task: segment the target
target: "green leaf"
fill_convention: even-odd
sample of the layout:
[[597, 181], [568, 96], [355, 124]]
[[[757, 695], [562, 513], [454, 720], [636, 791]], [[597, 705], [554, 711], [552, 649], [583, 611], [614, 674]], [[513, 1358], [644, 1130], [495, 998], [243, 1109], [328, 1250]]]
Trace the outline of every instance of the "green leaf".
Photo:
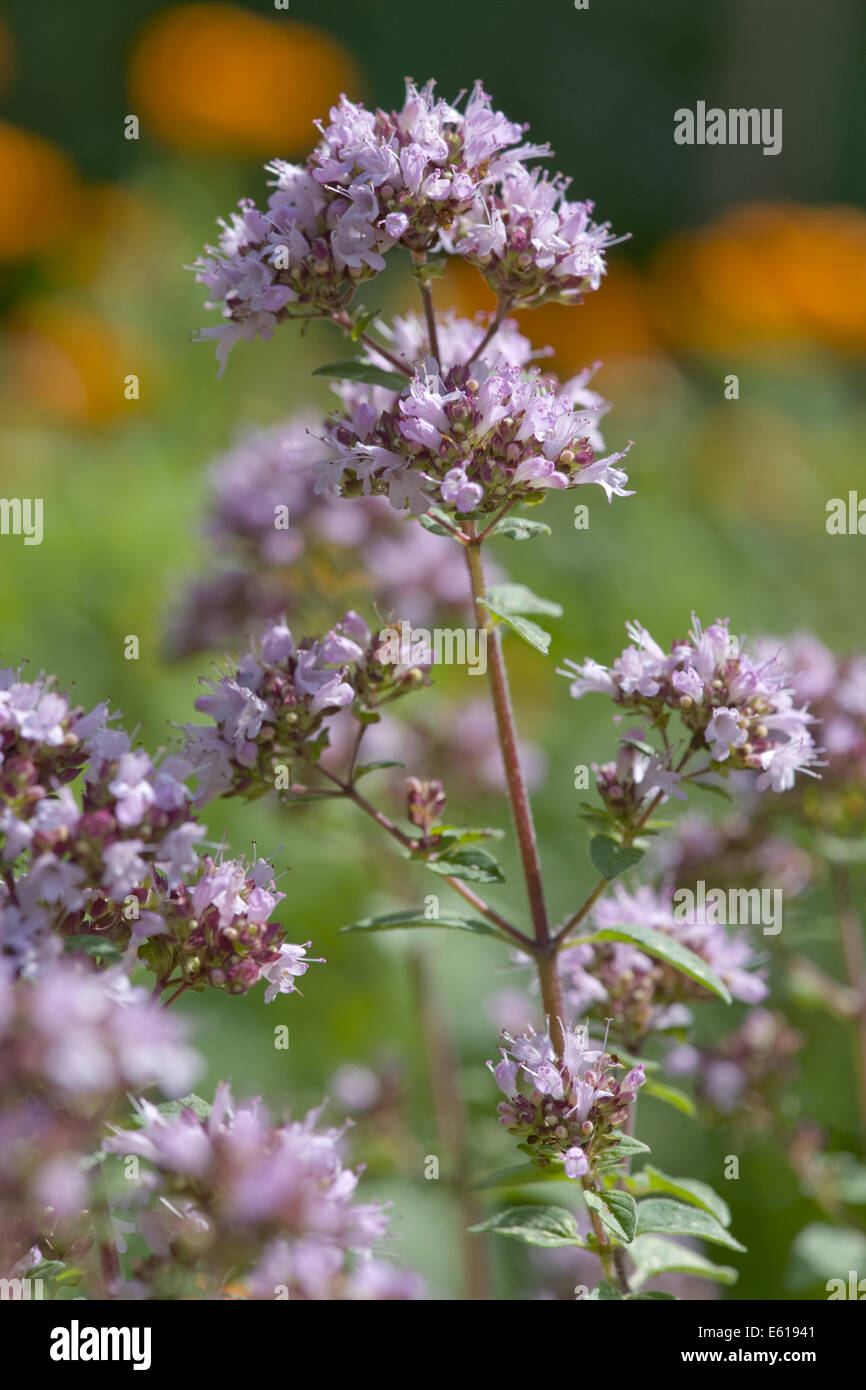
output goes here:
[[[423, 528], [434, 534], [454, 540], [453, 532], [455, 528], [453, 521], [443, 510], [432, 505], [426, 513], [420, 514], [418, 518]], [[442, 524], [443, 520], [452, 528]]]
[[340, 932], [367, 931], [381, 931], [405, 928], [450, 928], [503, 939], [500, 933], [491, 925], [480, 919], [465, 918], [453, 913], [440, 911], [436, 919], [425, 918], [423, 907], [417, 909], [407, 909], [377, 917], [365, 919], [342, 927]]
[[467, 847], [446, 851], [434, 860], [428, 859], [424, 861], [429, 869], [444, 876], [454, 877], [471, 882], [490, 883], [504, 883], [505, 878], [495, 858], [484, 849]]
[[360, 337], [375, 321], [378, 316], [379, 310], [366, 310], [363, 306], [359, 306], [352, 316], [352, 328], [350, 332], [350, 336], [353, 341], [358, 341]]
[[574, 1216], [568, 1210], [555, 1206], [517, 1206], [498, 1213], [481, 1224], [469, 1228], [471, 1233], [491, 1232], [511, 1237], [528, 1244], [548, 1248], [557, 1248], [565, 1246], [585, 1246], [585, 1242], [579, 1234]]
[[476, 828], [445, 825], [436, 826], [435, 834], [437, 838], [455, 844], [467, 844], [486, 839], [504, 839], [505, 831], [498, 827], [480, 827]]
[[580, 939], [596, 943], [600, 941], [619, 941], [626, 942], [663, 961], [731, 1004], [731, 995], [723, 982], [699, 956], [666, 932], [652, 928], [630, 924], [601, 929], [590, 937]]
[[517, 516], [507, 516], [497, 523], [491, 531], [491, 535], [500, 535], [519, 541], [525, 540], [541, 534], [551, 534], [551, 528], [544, 523]]
[[659, 1081], [652, 1077], [648, 1076], [642, 1090], [642, 1094], [649, 1095], [669, 1105], [690, 1117], [696, 1115], [696, 1107], [690, 1096], [678, 1088]]
[[698, 1237], [738, 1252], [745, 1252], [746, 1247], [740, 1244], [708, 1211], [664, 1197], [654, 1198], [650, 1197], [640, 1202], [637, 1207], [637, 1233], [641, 1235], [654, 1233]]
[[64, 945], [65, 952], [72, 953], [79, 952], [94, 958], [108, 960], [117, 960], [123, 955], [122, 951], [116, 944], [90, 932], [66, 938]]
[[590, 857], [595, 867], [604, 878], [611, 881], [638, 862], [643, 856], [644, 851], [633, 847], [620, 846], [611, 836], [601, 834], [593, 837], [589, 846]]
[[394, 767], [402, 767], [406, 765], [401, 762], [390, 760], [377, 760], [359, 766], [355, 769], [353, 777], [353, 783], [370, 773], [376, 771]]
[[589, 1297], [594, 1300], [601, 1301], [625, 1301], [625, 1297], [616, 1286], [603, 1279]]
[[59, 1260], [44, 1260], [28, 1270], [26, 1275], [27, 1279], [42, 1279], [57, 1280], [67, 1268], [64, 1262]]
[[636, 1267], [631, 1282], [636, 1290], [645, 1282], [663, 1273], [684, 1273], [712, 1280], [725, 1285], [733, 1285], [738, 1277], [738, 1271], [731, 1267], [716, 1265], [696, 1250], [660, 1236], [647, 1234], [637, 1236], [629, 1248], [629, 1254]]
[[194, 1093], [190, 1094], [177, 1100], [168, 1101], [158, 1104], [157, 1109], [164, 1115], [178, 1115], [184, 1110], [192, 1110], [199, 1119], [206, 1120], [211, 1116], [212, 1105]]
[[543, 1169], [531, 1164], [518, 1163], [499, 1169], [472, 1184], [473, 1190], [486, 1190], [497, 1187], [514, 1187], [548, 1182], [552, 1180], [573, 1181], [568, 1179], [562, 1164], [554, 1163]]
[[401, 391], [407, 386], [408, 377], [376, 367], [360, 358], [351, 358], [334, 362], [314, 369], [312, 376], [324, 377], [334, 380], [345, 380], [385, 387], [392, 390]]
[[632, 1157], [650, 1152], [650, 1147], [641, 1141], [631, 1136], [623, 1135], [612, 1146], [603, 1150], [599, 1159], [599, 1167], [607, 1168], [631, 1159]]
[[615, 1188], [606, 1192], [603, 1197], [592, 1191], [584, 1191], [584, 1197], [588, 1207], [597, 1212], [603, 1224], [610, 1234], [621, 1244], [628, 1244], [635, 1238], [637, 1219], [637, 1207], [633, 1197], [628, 1193]]
[[477, 601], [500, 620], [531, 646], [546, 656], [549, 652], [551, 635], [529, 619], [521, 616], [507, 614], [498, 610], [489, 600], [481, 599]]
[[547, 616], [560, 617], [564, 611], [559, 603], [538, 597], [525, 585], [514, 583], [504, 583], [491, 587], [488, 596], [491, 604], [496, 611], [503, 614], [542, 614]]
[[646, 1165], [641, 1172], [628, 1178], [629, 1189], [639, 1195], [654, 1193], [665, 1193], [709, 1212], [723, 1226], [728, 1227], [731, 1222], [731, 1212], [726, 1202], [709, 1185], [694, 1179], [671, 1177], [651, 1165]]

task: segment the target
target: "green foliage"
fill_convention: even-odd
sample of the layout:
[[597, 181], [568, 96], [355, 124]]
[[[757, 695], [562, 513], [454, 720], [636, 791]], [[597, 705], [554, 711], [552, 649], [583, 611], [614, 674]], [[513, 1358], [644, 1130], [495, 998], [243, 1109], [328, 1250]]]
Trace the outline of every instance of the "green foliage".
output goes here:
[[585, 1242], [579, 1234], [575, 1218], [565, 1209], [553, 1206], [519, 1206], [506, 1209], [483, 1222], [468, 1229], [473, 1233], [493, 1233], [510, 1237], [526, 1244], [548, 1248], [559, 1248], [565, 1246], [585, 1246]]

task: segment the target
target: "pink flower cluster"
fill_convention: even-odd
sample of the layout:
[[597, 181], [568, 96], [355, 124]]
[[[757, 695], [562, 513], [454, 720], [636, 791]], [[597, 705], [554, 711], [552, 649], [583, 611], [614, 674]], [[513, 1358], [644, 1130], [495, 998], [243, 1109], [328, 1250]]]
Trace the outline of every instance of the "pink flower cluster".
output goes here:
[[415, 687], [423, 677], [420, 668], [386, 664], [378, 659], [379, 644], [357, 613], [350, 612], [323, 637], [297, 645], [285, 623], [269, 623], [257, 651], [248, 653], [231, 672], [212, 685], [212, 693], [198, 698], [195, 708], [212, 717], [215, 726], [187, 725], [187, 752], [199, 781], [197, 799], [200, 804], [219, 794], [257, 796], [278, 786], [281, 775], [287, 791], [292, 758], [315, 764], [327, 743], [326, 717], [356, 704], [365, 706], [386, 693], [394, 696]]
[[[328, 492], [316, 494], [314, 465], [322, 456], [322, 445], [312, 432], [312, 421], [297, 418], [242, 436], [231, 450], [214, 461], [207, 478], [209, 513], [204, 531], [209, 551], [218, 555], [221, 567], [189, 586], [171, 622], [170, 643], [174, 655], [226, 646], [267, 620], [302, 612], [311, 599], [333, 596], [335, 585], [348, 598], [365, 589], [385, 612], [395, 611], [413, 623], [423, 623], [435, 609], [465, 603], [466, 573], [462, 556], [439, 537], [399, 517], [383, 497], [367, 496], [349, 504]], [[395, 395], [379, 388], [355, 387], [391, 399]], [[482, 335], [470, 324], [477, 339]]]
[[[158, 765], [121, 730], [106, 727], [104, 707], [86, 720], [70, 715], [68, 702], [40, 681], [32, 685], [6, 682], [5, 739], [20, 773], [0, 801], [0, 844], [5, 872], [0, 881], [0, 950], [24, 974], [34, 974], [59, 953], [63, 940], [76, 949], [90, 947], [111, 961], [124, 950], [153, 970], [161, 982], [195, 988], [214, 987], [241, 994], [264, 976], [269, 999], [293, 989], [292, 979], [306, 971], [305, 947], [283, 944], [284, 928], [269, 918], [283, 894], [274, 891], [272, 865], [261, 859], [250, 868], [240, 861], [200, 859], [195, 845], [206, 832], [195, 818], [186, 779], [192, 768], [183, 758], [166, 757]], [[61, 778], [83, 769], [80, 799]], [[50, 700], [50, 712], [36, 724], [32, 712], [44, 709]]]
[[74, 1260], [87, 1252], [93, 1238], [88, 1215], [90, 1180], [83, 1158], [98, 1149], [105, 1114], [122, 1091], [156, 1085], [169, 1095], [183, 1095], [200, 1070], [200, 1058], [187, 1046], [185, 1025], [148, 1001], [146, 991], [132, 988], [126, 975], [116, 969], [95, 974], [77, 962], [61, 959], [46, 966], [36, 979], [16, 979], [10, 962], [0, 958], [0, 1273], [7, 1276], [18, 1266], [22, 1274], [48, 1255]]
[[393, 507], [420, 514], [434, 504], [454, 513], [493, 513], [508, 501], [537, 500], [544, 489], [563, 489], [585, 483], [598, 483], [608, 496], [628, 496], [626, 472], [616, 466], [629, 450], [598, 458], [603, 446], [597, 423], [607, 404], [586, 389], [586, 372], [565, 385], [536, 368], [506, 363], [493, 348], [488, 360], [446, 368], [429, 356], [415, 370], [404, 390], [381, 409], [355, 391], [347, 393], [352, 408], [329, 419], [325, 440], [327, 452], [319, 468], [321, 486], [346, 496], [386, 493]]
[[524, 308], [550, 301], [579, 305], [585, 292], [597, 290], [606, 271], [605, 250], [626, 238], [613, 236], [608, 223], [596, 224], [592, 221], [594, 203], [567, 200], [570, 181], [537, 169], [517, 168], [510, 172], [487, 201], [459, 220], [453, 249], [481, 269], [491, 288], [502, 300], [515, 307]]
[[119, 1129], [102, 1146], [107, 1153], [138, 1156], [148, 1166], [140, 1181], [139, 1197], [147, 1206], [135, 1215], [136, 1224], [160, 1263], [132, 1261], [132, 1279], [157, 1297], [182, 1296], [184, 1281], [203, 1280], [219, 1294], [227, 1270], [234, 1270], [237, 1295], [254, 1299], [331, 1300], [412, 1299], [423, 1295], [418, 1279], [395, 1262], [372, 1254], [387, 1233], [387, 1214], [382, 1204], [354, 1202], [358, 1174], [343, 1165], [340, 1148], [344, 1129], [318, 1129], [321, 1108], [299, 1119], [274, 1125], [259, 1101], [235, 1107], [227, 1084], [219, 1085], [210, 1114], [202, 1115], [186, 1105], [170, 1115], [144, 1100], [138, 1104], [138, 1128]]
[[[688, 977], [629, 943], [588, 941], [565, 948], [560, 955], [560, 973], [565, 1002], [576, 1013], [592, 1012], [598, 1017], [613, 1017], [620, 1035], [635, 1045], [650, 1031], [686, 1024], [690, 1019], [683, 1002], [710, 1000], [709, 992]], [[764, 999], [768, 990], [753, 949], [745, 933], [731, 933], [707, 911], [697, 911], [692, 921], [680, 921], [674, 911], [672, 889], [642, 885], [631, 891], [616, 882], [608, 896], [598, 901], [591, 916], [596, 929], [632, 925], [660, 931], [672, 937], [700, 957], [726, 985], [733, 997], [753, 1005]]]
[[224, 323], [204, 329], [201, 337], [217, 339], [220, 364], [238, 339], [269, 338], [278, 322], [289, 317], [332, 316], [345, 310], [360, 283], [384, 270], [386, 253], [399, 244], [419, 257], [438, 250], [464, 255], [481, 266], [493, 286], [511, 303], [534, 304], [550, 298], [576, 303], [582, 291], [597, 288], [604, 272], [604, 252], [614, 241], [607, 226], [591, 222], [592, 204], [566, 201], [567, 183], [525, 167], [528, 159], [549, 154], [548, 147], [523, 143], [524, 128], [493, 109], [488, 95], [476, 84], [462, 109], [436, 96], [432, 81], [420, 88], [410, 81], [400, 110], [373, 112], [343, 96], [321, 131], [322, 139], [303, 166], [275, 160], [268, 166], [276, 188], [263, 212], [247, 199], [222, 227], [220, 238], [192, 268], [209, 290], [208, 308], [220, 308]]
[[[561, 1163], [568, 1178], [577, 1179], [591, 1173], [617, 1140], [617, 1131], [624, 1123], [645, 1077], [642, 1066], [630, 1069], [620, 1081], [614, 1073], [624, 1069], [615, 1056], [606, 1053], [606, 1039], [600, 1048], [590, 1043], [586, 1027], [564, 1028], [564, 1045], [560, 1061], [549, 1035], [532, 1032], [515, 1037], [503, 1032], [506, 1045], [497, 1064], [487, 1063], [507, 1100], [498, 1106], [501, 1124], [531, 1148], [533, 1163], [542, 1168]], [[528, 1096], [517, 1087], [521, 1078], [529, 1089]]]
[[569, 660], [557, 672], [569, 679], [571, 696], [578, 698], [589, 692], [606, 693], [620, 708], [646, 716], [656, 725], [663, 728], [669, 711], [677, 712], [691, 737], [693, 749], [707, 748], [712, 764], [757, 771], [756, 789], [790, 790], [798, 773], [816, 777], [817, 751], [809, 728], [815, 720], [806, 707], [795, 705], [792, 674], [776, 650], [752, 657], [729, 631], [727, 618], [703, 629], [693, 614], [693, 626], [686, 639], [676, 642], [670, 652], [665, 652], [639, 623], [626, 624], [632, 642], [609, 669], [590, 659], [579, 664]]

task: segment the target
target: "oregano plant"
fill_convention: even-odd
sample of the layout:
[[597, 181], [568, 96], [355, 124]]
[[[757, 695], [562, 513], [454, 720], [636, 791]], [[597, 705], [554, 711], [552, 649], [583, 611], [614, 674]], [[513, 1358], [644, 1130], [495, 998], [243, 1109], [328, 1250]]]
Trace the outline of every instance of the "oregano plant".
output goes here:
[[[683, 1061], [695, 1008], [765, 1000], [765, 969], [749, 938], [703, 904], [676, 904], [657, 847], [683, 848], [660, 809], [703, 790], [729, 795], [761, 826], [818, 778], [825, 761], [793, 664], [778, 643], [742, 640], [724, 619], [706, 622], [684, 609], [680, 637], [663, 646], [635, 619], [619, 656], [612, 637], [602, 660], [561, 655], [546, 625], [562, 607], [501, 573], [511, 545], [543, 546], [551, 528], [538, 514], [549, 493], [594, 485], [613, 508], [641, 506], [627, 442], [608, 453], [600, 428], [609, 406], [590, 385], [591, 370], [562, 383], [512, 314], [551, 302], [574, 307], [603, 288], [609, 249], [621, 239], [543, 163], [551, 151], [493, 106], [480, 83], [456, 105], [409, 81], [401, 107], [386, 113], [340, 98], [305, 163], [271, 162], [265, 206], [244, 199], [193, 269], [221, 319], [199, 335], [216, 341], [221, 372], [236, 343], [330, 323], [346, 337], [342, 356], [314, 372], [334, 385], [335, 411], [252, 435], [219, 465], [212, 533], [242, 542], [242, 568], [192, 597], [178, 644], [223, 600], [257, 635], [209, 680], [174, 753], [151, 759], [104, 706], [86, 714], [48, 680], [6, 670], [0, 687], [3, 1103], [21, 1108], [28, 1150], [1, 1137], [4, 1271], [105, 1298], [423, 1299], [423, 1282], [382, 1248], [389, 1217], [347, 1164], [344, 1133], [319, 1112], [277, 1121], [221, 1084], [211, 1102], [191, 1091], [199, 1067], [174, 1001], [210, 988], [241, 997], [263, 984], [268, 1002], [304, 988], [313, 1009], [320, 958], [280, 926], [273, 863], [205, 846], [201, 810], [218, 798], [271, 798], [284, 808], [329, 798], [368, 818], [417, 876], [417, 897], [384, 914], [347, 913], [346, 933], [442, 930], [488, 937], [490, 950], [533, 976], [525, 1026], [491, 1039], [489, 1109], [514, 1144], [509, 1164], [463, 1182], [483, 1208], [467, 1233], [467, 1247], [501, 1236], [540, 1249], [573, 1248], [593, 1301], [663, 1297], [645, 1286], [666, 1272], [732, 1285], [742, 1251], [726, 1201], [701, 1180], [660, 1170], [640, 1132], [641, 1094], [691, 1108], [647, 1046], [660, 1040], [680, 1055], [675, 1074], [701, 1066], [697, 1049]], [[617, 721], [610, 761], [594, 768], [595, 793], [582, 802], [578, 846], [597, 877], [583, 901], [553, 901], [533, 817], [527, 749], [509, 686], [507, 652], [520, 642], [563, 675], [562, 698], [601, 697]], [[502, 815], [497, 826], [452, 824], [450, 777], [465, 775], [470, 756], [443, 757], [441, 778], [420, 777], [376, 742], [390, 713], [429, 689], [441, 661], [469, 667], [502, 775]], [[313, 590], [330, 517], [354, 510], [360, 530], [388, 549], [368, 613], [335, 611], [311, 634], [287, 616], [286, 566]], [[496, 309], [471, 321], [437, 308], [437, 280], [451, 259], [473, 267], [495, 294]], [[357, 299], [392, 259], [412, 278], [418, 311], [388, 319]], [[521, 881], [507, 880], [494, 847], [511, 835]], [[462, 628], [434, 626], [437, 604], [465, 614]], [[420, 596], [428, 599], [429, 628], [411, 623]], [[117, 1157], [130, 1165], [131, 1182], [112, 1179]], [[399, 810], [387, 803], [397, 777], [403, 782]]]

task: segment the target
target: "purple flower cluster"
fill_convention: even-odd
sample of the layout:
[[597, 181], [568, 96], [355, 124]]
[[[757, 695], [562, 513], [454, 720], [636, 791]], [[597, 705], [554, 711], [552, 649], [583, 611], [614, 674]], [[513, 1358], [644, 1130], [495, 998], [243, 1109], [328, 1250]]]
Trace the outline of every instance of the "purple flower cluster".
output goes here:
[[[87, 736], [92, 720], [75, 722], [78, 734], [62, 728], [69, 702], [51, 692], [57, 724], [25, 725], [30, 765], [44, 770], [0, 809], [3, 860], [8, 870], [0, 880], [0, 951], [27, 975], [35, 972], [58, 953], [63, 938], [80, 947], [90, 937], [109, 960], [129, 948], [131, 956], [151, 968], [162, 983], [202, 989], [209, 985], [238, 995], [265, 977], [268, 997], [292, 990], [291, 979], [305, 972], [304, 947], [283, 944], [284, 928], [268, 919], [283, 895], [274, 891], [272, 867], [263, 859], [248, 867], [242, 861], [200, 859], [195, 845], [206, 832], [194, 817], [190, 792], [185, 783], [192, 766], [182, 758], [166, 757], [157, 766], [122, 730], [104, 727], [104, 710], [98, 710], [99, 728]], [[55, 746], [67, 747], [77, 772], [83, 769], [80, 800], [56, 775], [49, 755]], [[14, 687], [20, 710], [39, 705], [41, 684]]]
[[836, 782], [862, 782], [866, 777], [866, 656], [859, 654], [839, 660], [817, 638], [801, 632], [784, 644], [785, 656], [792, 669], [792, 684], [796, 698], [806, 701], [821, 725], [822, 751], [826, 757], [826, 776]]
[[112, 970], [96, 974], [71, 961], [61, 959], [46, 966], [36, 979], [15, 979], [10, 963], [0, 959], [0, 1244], [0, 1273], [9, 1274], [19, 1264], [23, 1273], [44, 1258], [78, 1258], [93, 1241], [87, 1218], [89, 1179], [84, 1157], [98, 1148], [104, 1116], [119, 1092], [157, 1085], [170, 1096], [184, 1093], [200, 1070], [200, 1058], [187, 1046], [183, 1024], [148, 1001], [145, 990], [133, 989], [124, 973]]
[[[806, 708], [795, 706], [791, 672], [780, 659], [779, 650], [752, 658], [728, 629], [728, 620], [719, 620], [704, 630], [693, 614], [693, 626], [686, 639], [675, 643], [670, 653], [665, 652], [639, 623], [626, 624], [632, 642], [609, 669], [590, 659], [580, 664], [568, 660], [558, 672], [568, 678], [574, 699], [592, 691], [609, 695], [619, 708], [644, 715], [663, 730], [672, 710], [679, 714], [692, 740], [691, 748], [707, 748], [712, 764], [757, 771], [756, 789], [790, 790], [798, 773], [816, 776], [817, 751], [809, 729], [814, 720]], [[675, 774], [666, 791], [677, 783]]]
[[[532, 1032], [515, 1037], [503, 1032], [505, 1044], [498, 1064], [487, 1063], [507, 1100], [498, 1106], [501, 1124], [531, 1148], [533, 1162], [542, 1169], [561, 1162], [568, 1177], [576, 1180], [594, 1171], [596, 1165], [616, 1141], [618, 1129], [623, 1125], [645, 1077], [642, 1066], [630, 1069], [620, 1081], [614, 1073], [625, 1069], [615, 1056], [606, 1053], [606, 1041], [600, 1048], [590, 1043], [585, 1026], [564, 1029], [564, 1046], [560, 1062], [549, 1035]], [[526, 1095], [517, 1085], [521, 1079], [528, 1090]]]
[[329, 419], [325, 440], [328, 451], [318, 468], [321, 486], [347, 497], [386, 492], [393, 507], [420, 515], [434, 503], [453, 513], [492, 513], [508, 502], [538, 501], [544, 490], [569, 488], [584, 483], [599, 483], [609, 498], [626, 495], [627, 474], [616, 466], [629, 450], [599, 458], [598, 420], [606, 407], [592, 392], [587, 400], [586, 373], [561, 386], [551, 374], [494, 359], [446, 368], [429, 356], [418, 366], [397, 399], [381, 409], [353, 393], [353, 408]]
[[159, 912], [143, 911], [136, 934], [146, 933], [151, 939], [139, 949], [139, 957], [149, 963], [159, 978], [202, 990], [208, 986], [241, 995], [263, 978], [267, 983], [265, 999], [268, 1003], [279, 993], [296, 992], [295, 978], [303, 975], [311, 962], [303, 957], [310, 942], [303, 946], [283, 943], [284, 927], [268, 919], [284, 894], [275, 890], [271, 863], [260, 859], [250, 866], [235, 860], [216, 861], [205, 855], [193, 882], [179, 884], [159, 898]]
[[[396, 514], [384, 498], [368, 496], [350, 505], [330, 493], [316, 494], [313, 464], [321, 458], [322, 446], [311, 432], [312, 421], [297, 419], [243, 436], [232, 450], [215, 461], [208, 475], [209, 515], [204, 532], [210, 549], [219, 555], [225, 567], [190, 586], [171, 625], [170, 646], [175, 656], [225, 646], [264, 621], [300, 611], [317, 599], [332, 599], [335, 589], [348, 596], [365, 589], [385, 612], [396, 611], [410, 622], [423, 624], [436, 607], [454, 607], [465, 602], [466, 574], [463, 558], [454, 547]], [[372, 392], [393, 400], [394, 393], [378, 388], [355, 388]]]
[[[590, 1011], [615, 1020], [619, 1034], [632, 1044], [641, 1040], [648, 1032], [688, 1022], [684, 1001], [709, 1000], [710, 994], [687, 976], [627, 943], [589, 941], [570, 946], [560, 953], [560, 972], [566, 1004], [578, 1013]], [[767, 995], [767, 985], [755, 968], [755, 953], [744, 933], [732, 934], [712, 918], [711, 910], [694, 912], [692, 921], [679, 921], [673, 907], [672, 890], [639, 886], [633, 893], [617, 882], [610, 896], [600, 900], [592, 911], [595, 929], [631, 925], [653, 929], [670, 935], [705, 961], [727, 986], [732, 996], [748, 1003], [758, 1003]]]
[[103, 1144], [106, 1153], [137, 1156], [149, 1166], [140, 1181], [140, 1196], [146, 1204], [135, 1220], [153, 1255], [149, 1261], [132, 1262], [133, 1275], [153, 1297], [184, 1297], [193, 1279], [219, 1297], [228, 1270], [236, 1271], [233, 1289], [244, 1298], [321, 1300], [410, 1299], [423, 1295], [418, 1279], [399, 1266], [372, 1253], [387, 1233], [387, 1212], [381, 1204], [354, 1201], [359, 1174], [344, 1166], [341, 1155], [342, 1129], [318, 1129], [321, 1108], [297, 1120], [274, 1125], [259, 1101], [235, 1107], [227, 1084], [218, 1086], [211, 1112], [204, 1117], [186, 1105], [170, 1115], [144, 1100], [138, 1104], [138, 1128], [119, 1129]]
[[217, 339], [221, 364], [238, 339], [269, 338], [278, 322], [289, 317], [333, 316], [345, 310], [359, 284], [384, 270], [386, 253], [399, 244], [420, 258], [438, 250], [467, 257], [482, 268], [495, 289], [509, 302], [534, 305], [550, 298], [578, 303], [582, 291], [597, 288], [604, 272], [604, 253], [614, 241], [607, 226], [591, 222], [592, 204], [566, 201], [567, 182], [525, 167], [528, 159], [549, 154], [548, 147], [522, 143], [525, 128], [493, 110], [489, 96], [476, 83], [462, 110], [436, 96], [432, 81], [421, 88], [409, 81], [401, 110], [373, 112], [343, 96], [321, 131], [321, 141], [303, 166], [274, 160], [268, 167], [275, 190], [263, 212], [247, 199], [222, 227], [220, 238], [192, 268], [210, 293], [206, 307], [221, 309], [224, 323], [203, 330], [201, 337]]
[[680, 815], [674, 828], [654, 845], [653, 861], [665, 878], [681, 885], [701, 879], [706, 883], [748, 885], [753, 883], [777, 885], [789, 899], [805, 891], [818, 869], [817, 860], [804, 848], [792, 843], [774, 829], [772, 816], [762, 814], [768, 809], [766, 798], [743, 797], [741, 808], [717, 821], [695, 813]]
[[[19, 671], [0, 668], [0, 795], [7, 815], [26, 821], [53, 787], [74, 780], [86, 761], [86, 742], [107, 720], [107, 706], [102, 703], [86, 715], [81, 707], [73, 708], [67, 696], [55, 690], [53, 681], [43, 675], [33, 682], [21, 681]], [[7, 822], [0, 819], [0, 833], [7, 834]]]
[[571, 201], [566, 197], [571, 181], [535, 168], [516, 167], [502, 181], [499, 189], [460, 220], [451, 239], [455, 250], [481, 269], [491, 288], [504, 302], [521, 309], [552, 301], [567, 304], [580, 304], [584, 293], [598, 289], [606, 272], [605, 254], [608, 248], [627, 238], [612, 236], [609, 223], [596, 224], [591, 220], [595, 205], [590, 201]]
[[248, 653], [231, 672], [212, 684], [212, 693], [198, 698], [195, 708], [212, 717], [216, 726], [187, 725], [187, 751], [199, 781], [198, 800], [201, 804], [218, 795], [236, 794], [254, 797], [272, 789], [287, 789], [293, 758], [315, 763], [327, 743], [326, 718], [338, 710], [356, 706], [367, 709], [381, 695], [393, 696], [415, 687], [424, 678], [420, 668], [391, 665], [378, 660], [379, 643], [356, 613], [350, 612], [323, 637], [296, 645], [285, 623], [269, 623], [257, 652]]
[[[190, 794], [183, 781], [190, 769], [182, 760], [168, 757], [157, 767], [143, 750], [133, 750], [128, 734], [105, 726], [104, 706], [64, 734], [76, 773], [84, 769], [80, 801], [56, 771], [50, 753], [62, 734], [62, 725], [40, 729], [41, 744], [32, 737], [28, 762], [41, 771], [23, 795], [15, 790], [1, 798], [0, 829], [3, 859], [11, 870], [0, 886], [3, 951], [25, 965], [42, 949], [50, 950], [52, 933], [73, 937], [87, 931], [99, 932], [107, 941], [127, 943], [130, 935], [130, 916], [124, 916], [125, 900], [132, 895], [144, 896], [158, 869], [172, 887], [197, 864], [194, 842], [205, 833], [191, 818]], [[15, 685], [19, 700], [36, 699], [45, 686], [39, 681], [32, 686]], [[50, 696], [68, 708], [64, 696]]]

